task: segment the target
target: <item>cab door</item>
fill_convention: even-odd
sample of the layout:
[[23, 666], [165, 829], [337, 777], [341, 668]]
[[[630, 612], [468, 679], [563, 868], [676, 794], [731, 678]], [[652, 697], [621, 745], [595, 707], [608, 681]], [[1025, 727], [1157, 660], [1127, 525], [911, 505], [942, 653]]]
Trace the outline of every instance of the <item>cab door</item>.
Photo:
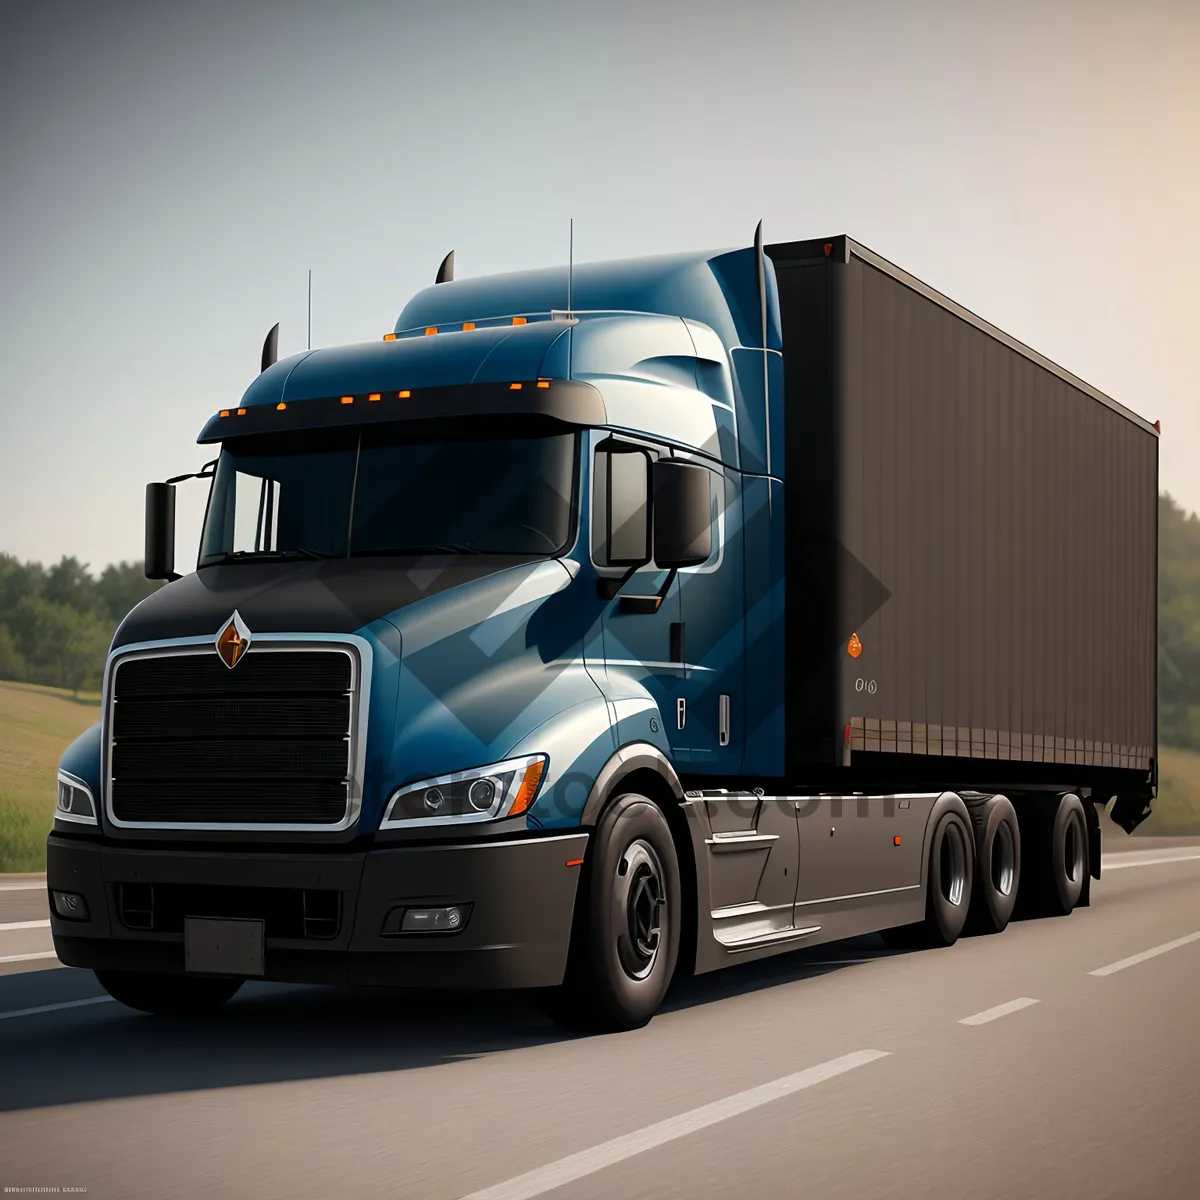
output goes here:
[[744, 701], [745, 644], [743, 551], [736, 475], [696, 458], [692, 460], [703, 467], [709, 479], [711, 550], [706, 562], [680, 570], [681, 654], [685, 664], [680, 682], [682, 754], [690, 774], [733, 776], [741, 771], [745, 736]]
[[674, 755], [682, 753], [686, 722], [679, 720], [680, 679], [683, 672], [679, 583], [676, 573], [657, 567], [651, 555], [651, 470], [662, 451], [653, 444], [639, 440], [607, 436], [594, 447], [592, 467], [592, 558], [601, 592], [605, 691], [611, 704], [618, 745], [636, 740], [660, 743], [664, 739]]

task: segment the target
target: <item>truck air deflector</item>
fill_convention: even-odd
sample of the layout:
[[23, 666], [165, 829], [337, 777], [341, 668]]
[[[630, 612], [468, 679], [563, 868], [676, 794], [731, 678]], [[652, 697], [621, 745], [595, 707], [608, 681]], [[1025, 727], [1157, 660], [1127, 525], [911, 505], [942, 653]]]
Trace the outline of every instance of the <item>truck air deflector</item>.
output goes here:
[[587, 383], [531, 378], [509, 382], [422, 388], [402, 388], [342, 393], [301, 400], [289, 400], [222, 410], [208, 421], [197, 440], [201, 445], [246, 436], [371, 424], [461, 420], [476, 417], [525, 417], [575, 427], [595, 427], [607, 424], [606, 406], [598, 390]]

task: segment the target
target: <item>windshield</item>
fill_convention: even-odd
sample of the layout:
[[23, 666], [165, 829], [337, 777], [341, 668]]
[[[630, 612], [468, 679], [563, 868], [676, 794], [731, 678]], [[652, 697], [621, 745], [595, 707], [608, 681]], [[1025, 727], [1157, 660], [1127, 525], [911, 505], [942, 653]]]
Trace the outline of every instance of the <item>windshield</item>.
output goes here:
[[437, 553], [551, 556], [565, 548], [570, 534], [577, 434], [516, 438], [476, 437], [412, 441], [378, 427], [361, 429], [347, 428], [251, 439], [223, 447], [216, 470], [202, 537], [199, 565], [255, 558], [319, 558]]

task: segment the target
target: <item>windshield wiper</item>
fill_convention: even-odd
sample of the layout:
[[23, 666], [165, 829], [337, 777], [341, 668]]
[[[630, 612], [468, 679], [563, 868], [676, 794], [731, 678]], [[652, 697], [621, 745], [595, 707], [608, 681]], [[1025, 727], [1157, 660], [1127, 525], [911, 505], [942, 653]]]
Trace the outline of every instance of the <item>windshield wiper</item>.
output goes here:
[[306, 547], [293, 547], [279, 550], [237, 551], [227, 552], [215, 557], [212, 561], [218, 562], [243, 561], [250, 559], [281, 559], [299, 557], [315, 560], [329, 560], [335, 556]]

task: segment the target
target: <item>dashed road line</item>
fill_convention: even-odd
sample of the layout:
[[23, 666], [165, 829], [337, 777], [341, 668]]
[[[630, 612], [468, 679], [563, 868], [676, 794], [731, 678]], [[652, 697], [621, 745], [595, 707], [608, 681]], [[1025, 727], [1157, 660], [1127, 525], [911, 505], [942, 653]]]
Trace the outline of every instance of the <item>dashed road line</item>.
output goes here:
[[974, 1026], [985, 1024], [1039, 1003], [1037, 999], [1022, 997], [993, 1007], [965, 1018], [959, 1019], [958, 1024]]
[[1087, 974], [1099, 977], [1107, 976], [1186, 945], [1200, 940], [1200, 932], [1193, 933], [1133, 955], [1092, 971]]
[[654, 1148], [820, 1083], [887, 1056], [889, 1051], [861, 1050], [732, 1095], [590, 1148], [499, 1184], [470, 1194], [465, 1200], [529, 1200]]
[[1109, 870], [1175, 863], [1200, 860], [1200, 850], [1182, 849], [1178, 851], [1144, 852], [1128, 852], [1114, 858], [1100, 860], [1102, 873]]
[[16, 1010], [0, 1011], [0, 1020], [4, 1020], [69, 1009], [105, 1003], [113, 1002], [113, 998], [107, 995], [56, 1003]]
[[50, 919], [21, 921], [16, 922], [0, 923], [0, 933], [8, 931], [41, 928], [50, 928]]

